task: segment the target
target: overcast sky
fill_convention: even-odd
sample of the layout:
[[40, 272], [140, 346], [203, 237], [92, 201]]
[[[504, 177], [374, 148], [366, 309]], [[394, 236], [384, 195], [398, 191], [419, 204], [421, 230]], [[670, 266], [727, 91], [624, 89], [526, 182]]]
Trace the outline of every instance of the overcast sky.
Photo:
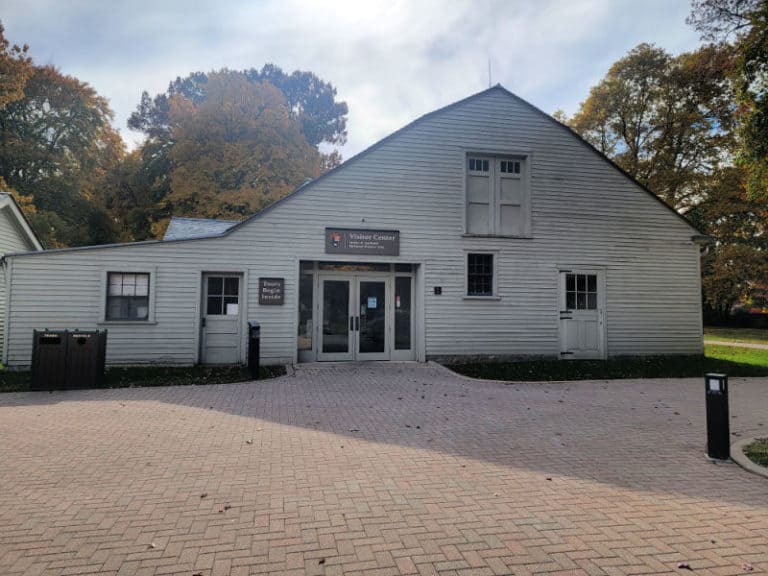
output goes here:
[[480, 1], [458, 0], [351, 0], [314, 2], [295, 0], [242, 0], [214, 2], [191, 0], [3, 0], [0, 15], [10, 41], [29, 44], [35, 62], [52, 65], [93, 85], [100, 94], [108, 98], [115, 113], [115, 124], [128, 142], [139, 142], [142, 136], [127, 129], [126, 122], [145, 89], [153, 95], [166, 89], [170, 80], [198, 70], [259, 68], [269, 61], [289, 72], [296, 69], [309, 70], [337, 87], [339, 99], [349, 103], [348, 142], [342, 150], [345, 159], [421, 115], [488, 87], [488, 59], [492, 64], [492, 83], [499, 83], [549, 113], [560, 108], [571, 114], [613, 62], [640, 42], [653, 42], [675, 54], [698, 46], [698, 35], [684, 23], [690, 6], [689, 0], [534, 0]]

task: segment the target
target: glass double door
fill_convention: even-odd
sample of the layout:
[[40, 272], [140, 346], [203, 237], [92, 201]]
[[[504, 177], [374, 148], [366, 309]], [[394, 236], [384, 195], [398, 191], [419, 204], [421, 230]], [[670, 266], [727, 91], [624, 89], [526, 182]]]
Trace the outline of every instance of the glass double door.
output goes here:
[[391, 278], [358, 276], [320, 276], [320, 326], [318, 360], [332, 361], [349, 360], [390, 360], [391, 344], [390, 340], [392, 316], [390, 306]]

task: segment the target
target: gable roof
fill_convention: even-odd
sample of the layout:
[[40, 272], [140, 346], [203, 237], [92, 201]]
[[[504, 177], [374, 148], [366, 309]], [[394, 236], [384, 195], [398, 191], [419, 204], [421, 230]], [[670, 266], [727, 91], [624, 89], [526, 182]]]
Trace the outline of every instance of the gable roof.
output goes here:
[[43, 250], [42, 244], [18, 205], [13, 195], [7, 192], [0, 192], [0, 210], [6, 210], [16, 222], [20, 231], [29, 245], [35, 250], [39, 251]]
[[269, 212], [269, 211], [315, 184], [334, 174], [345, 167], [365, 157], [401, 134], [429, 119], [491, 93], [498, 92], [508, 96], [550, 122], [565, 130], [635, 185], [646, 193], [681, 220], [695, 232], [695, 236], [706, 237], [686, 218], [649, 189], [585, 139], [569, 126], [560, 122], [542, 110], [497, 83], [493, 86], [455, 102], [421, 116], [360, 152], [339, 165], [329, 170], [313, 180], [306, 182], [295, 190], [235, 225], [221, 235], [226, 235]]
[[[156, 240], [66, 248], [50, 250], [46, 252], [63, 252], [110, 248], [131, 245], [150, 244], [162, 242], [180, 242], [223, 237], [261, 217], [305, 191], [317, 183], [322, 181], [367, 156], [408, 130], [438, 115], [495, 92], [504, 94], [565, 131], [597, 155], [642, 191], [649, 195], [662, 206], [677, 217], [693, 231], [692, 241], [710, 238], [703, 234], [686, 218], [599, 150], [569, 126], [560, 122], [539, 108], [498, 84], [488, 88], [421, 116], [348, 159], [341, 164], [329, 170], [313, 180], [309, 180], [288, 194], [248, 217], [216, 233], [212, 232], [203, 236], [167, 238], [167, 233], [162, 240]], [[228, 222], [228, 221], [206, 220], [210, 222]]]
[[197, 218], [179, 217], [173, 216], [171, 219], [162, 240], [164, 241], [197, 238], [205, 238], [219, 235], [240, 222], [236, 220], [224, 220]]

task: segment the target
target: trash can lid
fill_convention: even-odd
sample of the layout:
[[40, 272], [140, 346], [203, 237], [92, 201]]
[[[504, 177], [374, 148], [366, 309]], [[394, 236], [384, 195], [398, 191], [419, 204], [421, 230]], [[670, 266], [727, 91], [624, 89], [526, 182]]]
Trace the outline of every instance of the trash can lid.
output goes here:
[[260, 328], [260, 324], [259, 322], [254, 320], [249, 320], [248, 323], [250, 328]]

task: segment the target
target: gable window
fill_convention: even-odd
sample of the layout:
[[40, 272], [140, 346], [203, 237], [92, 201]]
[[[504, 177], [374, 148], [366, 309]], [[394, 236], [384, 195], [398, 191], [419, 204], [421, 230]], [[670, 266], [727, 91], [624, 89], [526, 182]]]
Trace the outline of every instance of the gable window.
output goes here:
[[468, 155], [467, 160], [466, 185], [466, 232], [473, 235], [508, 236], [530, 236], [530, 200], [528, 176], [525, 157], [514, 158]]
[[149, 289], [150, 275], [146, 273], [135, 273], [109, 272], [108, 275], [105, 319], [111, 321], [115, 320], [134, 321], [145, 321], [149, 319]]
[[467, 296], [494, 296], [494, 254], [469, 253], [467, 256]]

